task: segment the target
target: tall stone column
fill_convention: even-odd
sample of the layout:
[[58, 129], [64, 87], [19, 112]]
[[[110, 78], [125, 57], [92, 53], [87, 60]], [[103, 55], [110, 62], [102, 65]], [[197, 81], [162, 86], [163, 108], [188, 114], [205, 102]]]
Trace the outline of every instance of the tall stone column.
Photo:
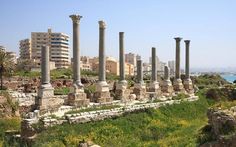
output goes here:
[[120, 70], [120, 82], [128, 83], [127, 82], [125, 79], [125, 62], [124, 47], [124, 32], [119, 32], [119, 56]]
[[181, 77], [180, 68], [180, 41], [183, 39], [179, 37], [176, 38], [174, 38], [176, 41], [176, 64], [175, 69], [176, 67], [175, 71], [176, 69], [175, 74], [174, 89], [176, 92], [183, 92], [184, 88], [183, 90], [183, 86], [182, 81], [180, 75]]
[[80, 62], [80, 49], [79, 44], [80, 46], [79, 34], [80, 30], [79, 32], [80, 18], [81, 20], [82, 16], [75, 14], [68, 16], [72, 19], [73, 27], [73, 87], [70, 94], [68, 96], [68, 105], [79, 107], [83, 106], [87, 106], [89, 104], [89, 100], [88, 100], [86, 95], [84, 92], [83, 84], [81, 83]]
[[42, 114], [46, 111], [57, 108], [60, 106], [60, 100], [56, 99], [54, 95], [54, 89], [50, 83], [50, 66], [49, 53], [50, 51], [49, 46], [47, 46], [43, 45], [41, 49], [41, 85], [39, 88], [38, 93], [38, 97], [35, 102], [37, 107], [41, 112], [40, 113]]
[[151, 96], [156, 98], [160, 93], [161, 92], [159, 87], [159, 83], [157, 81], [157, 61], [156, 52], [156, 48], [154, 47], [153, 46], [151, 50], [152, 60], [152, 73], [151, 77], [152, 76], [150, 85], [149, 90], [149, 92], [153, 92], [156, 93], [151, 95]]
[[51, 87], [50, 80], [50, 70], [49, 63], [50, 65], [49, 55], [50, 57], [49, 52], [49, 46], [42, 46], [41, 53], [41, 86], [43, 87], [47, 86], [45, 87]]
[[109, 86], [106, 81], [106, 72], [105, 49], [105, 31], [106, 25], [104, 21], [100, 21], [98, 22], [99, 24], [99, 80], [97, 84], [96, 85], [96, 92], [94, 93], [94, 97], [93, 101], [100, 103], [111, 102], [113, 99], [110, 97]]
[[185, 40], [184, 43], [185, 41], [186, 54], [185, 69], [185, 73], [184, 86], [185, 90], [189, 93], [194, 93], [192, 81], [190, 77], [189, 66], [190, 66], [189, 63], [189, 52], [190, 40]]
[[120, 77], [119, 81], [116, 85], [116, 92], [115, 90], [116, 97], [117, 99], [121, 99], [122, 101], [126, 101], [129, 95], [130, 95], [130, 92], [127, 88], [126, 90], [127, 86], [127, 81], [125, 79], [125, 63], [124, 46], [124, 32], [119, 32], [119, 67]]
[[106, 25], [104, 21], [99, 21], [99, 80], [100, 82], [104, 82], [105, 85], [106, 79], [106, 64], [105, 57], [106, 59], [105, 54], [105, 31]]
[[168, 96], [170, 96], [173, 92], [173, 88], [172, 84], [170, 80], [170, 70], [168, 66], [165, 66], [164, 69], [164, 79], [163, 83], [162, 88], [163, 95]]
[[143, 65], [142, 60], [137, 60], [137, 82], [139, 83], [143, 83]]
[[80, 32], [79, 30], [80, 20], [82, 17], [82, 16], [74, 14], [69, 16], [72, 20], [73, 24], [73, 80], [74, 88], [75, 92], [82, 91], [83, 91], [83, 86], [81, 82], [80, 71], [80, 49], [79, 44], [80, 46], [79, 37], [79, 32]]
[[142, 60], [137, 60], [137, 80], [135, 84], [134, 85], [134, 91], [133, 91], [136, 96], [136, 97], [138, 100], [142, 100], [145, 99], [146, 95], [146, 86], [143, 80], [143, 65]]

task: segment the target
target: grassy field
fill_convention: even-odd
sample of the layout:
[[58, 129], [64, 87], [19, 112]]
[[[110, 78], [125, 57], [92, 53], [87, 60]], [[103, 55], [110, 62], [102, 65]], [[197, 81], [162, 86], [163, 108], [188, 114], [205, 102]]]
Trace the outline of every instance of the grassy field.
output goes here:
[[18, 118], [8, 118], [10, 119], [4, 118], [6, 119], [0, 119], [0, 147], [3, 147], [5, 142], [4, 143], [5, 137], [4, 139], [5, 135], [5, 131], [9, 130], [13, 130], [18, 131], [20, 130], [20, 119]]
[[128, 114], [122, 117], [114, 119], [110, 119], [103, 121], [99, 122], [95, 122], [83, 124], [77, 124], [73, 125], [67, 124], [50, 128], [39, 135], [34, 146], [77, 146], [79, 142], [84, 139], [87, 141], [91, 141], [102, 146], [111, 146], [115, 147], [124, 146], [188, 146], [194, 146], [198, 145], [198, 138], [199, 132], [203, 126], [207, 125], [207, 120], [206, 113], [207, 109], [211, 104], [200, 93], [200, 100], [193, 102], [185, 102], [178, 104], [168, 106], [155, 110], [153, 109], [147, 110], [144, 112]]

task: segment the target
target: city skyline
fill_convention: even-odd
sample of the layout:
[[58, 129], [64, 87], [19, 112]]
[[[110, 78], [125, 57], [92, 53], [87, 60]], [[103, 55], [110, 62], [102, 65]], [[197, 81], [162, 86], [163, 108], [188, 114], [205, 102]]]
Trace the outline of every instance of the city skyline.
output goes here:
[[190, 63], [193, 68], [205, 68], [236, 67], [236, 63], [232, 62], [236, 53], [234, 42], [236, 38], [233, 33], [236, 31], [235, 24], [234, 7], [236, 3], [232, 1], [224, 2], [210, 0], [206, 2], [202, 0], [197, 2], [190, 2], [183, 0], [177, 2], [163, 1], [153, 1], [143, 2], [139, 1], [121, 2], [109, 1], [105, 0], [101, 1], [91, 1], [87, 2], [77, 1], [66, 2], [60, 1], [54, 1], [47, 2], [43, 0], [39, 2], [32, 2], [27, 0], [19, 1], [14, 1], [14, 3], [3, 0], [0, 12], [1, 24], [0, 33], [5, 35], [0, 36], [0, 45], [6, 46], [8, 50], [17, 52], [19, 55], [19, 40], [29, 38], [31, 32], [45, 32], [49, 28], [56, 32], [62, 32], [70, 35], [70, 53], [72, 57], [72, 27], [69, 16], [70, 14], [77, 13], [83, 16], [80, 25], [80, 41], [81, 55], [94, 56], [98, 56], [98, 21], [103, 20], [107, 23], [106, 46], [106, 55], [118, 58], [119, 53], [118, 38], [119, 32], [125, 32], [125, 47], [126, 53], [130, 52], [141, 55], [143, 60], [147, 62], [151, 54], [151, 47], [157, 47], [157, 54], [161, 61], [175, 60], [175, 42], [173, 38], [179, 36], [183, 38], [181, 45], [181, 68], [184, 68], [185, 52], [185, 48], [183, 40], [187, 39], [191, 39], [190, 48]]

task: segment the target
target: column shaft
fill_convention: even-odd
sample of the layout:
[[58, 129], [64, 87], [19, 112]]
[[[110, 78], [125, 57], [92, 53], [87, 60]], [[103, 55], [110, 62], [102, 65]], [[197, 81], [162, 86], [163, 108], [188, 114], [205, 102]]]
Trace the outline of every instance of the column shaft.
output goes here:
[[156, 58], [157, 60], [156, 55], [156, 48], [152, 47], [152, 82], [156, 82], [157, 80], [157, 71], [156, 66], [157, 68], [156, 64], [157, 65], [156, 61], [157, 62]]
[[185, 40], [186, 50], [186, 56], [185, 69], [185, 73], [186, 79], [189, 79], [190, 78], [189, 69], [189, 50], [190, 40]]
[[164, 68], [164, 80], [169, 80], [170, 78], [170, 73], [169, 68], [170, 67], [166, 66]]
[[41, 51], [41, 79], [42, 77], [41, 82], [42, 85], [47, 84], [51, 83], [50, 82], [50, 72], [49, 61], [50, 63], [49, 58], [49, 46], [47, 46], [43, 45]]
[[106, 81], [106, 66], [105, 57], [106, 59], [105, 54], [105, 23], [103, 21], [99, 21], [99, 81]]
[[180, 42], [182, 38], [177, 37], [176, 39], [175, 37], [176, 43], [176, 60], [175, 63], [176, 61], [175, 77], [176, 79], [180, 79]]
[[138, 83], [142, 83], [143, 81], [143, 69], [142, 60], [137, 60], [137, 77]]
[[80, 48], [79, 44], [80, 46], [79, 37], [79, 27], [80, 19], [83, 17], [79, 15], [72, 15], [70, 16], [73, 22], [73, 78], [74, 84], [78, 85], [78, 86], [83, 84], [81, 84], [80, 69]]
[[125, 79], [125, 62], [124, 47], [124, 32], [119, 32], [119, 54], [120, 52], [119, 56], [120, 68], [120, 81], [126, 80]]

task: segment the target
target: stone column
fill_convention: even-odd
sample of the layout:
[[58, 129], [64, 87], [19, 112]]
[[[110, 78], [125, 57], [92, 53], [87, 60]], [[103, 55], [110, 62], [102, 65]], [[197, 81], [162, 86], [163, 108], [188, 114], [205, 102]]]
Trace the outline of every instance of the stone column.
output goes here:
[[190, 77], [189, 70], [189, 52], [190, 40], [185, 40], [184, 43], [185, 41], [186, 52], [186, 56], [185, 69], [185, 73], [184, 86], [185, 90], [189, 93], [194, 93], [194, 91], [192, 81]]
[[184, 41], [185, 43], [186, 51], [186, 55], [185, 68], [185, 79], [190, 79], [189, 70], [189, 50], [190, 40], [186, 40]]
[[42, 46], [41, 53], [41, 86], [44, 86], [51, 87], [50, 80], [50, 68], [49, 65], [50, 67], [49, 63], [50, 65], [49, 55], [50, 57], [49, 52], [49, 46]]
[[119, 58], [120, 62], [119, 60], [120, 66], [120, 82], [128, 83], [127, 82], [125, 79], [125, 62], [124, 47], [124, 32], [119, 32]]
[[79, 30], [80, 18], [81, 20], [82, 16], [78, 15], [73, 14], [75, 15], [70, 15], [71, 20], [72, 18], [73, 26], [73, 82], [75, 90], [75, 91], [82, 90], [83, 92], [83, 86], [81, 82], [80, 71], [80, 49], [79, 44], [80, 46], [79, 39]]
[[124, 46], [124, 32], [119, 32], [119, 67], [120, 77], [119, 81], [116, 85], [116, 92], [115, 90], [116, 97], [117, 99], [121, 99], [122, 101], [126, 101], [129, 95], [130, 95], [130, 92], [127, 88], [126, 90], [127, 86], [127, 81], [125, 79], [125, 63]]
[[54, 95], [54, 89], [50, 83], [50, 70], [49, 49], [50, 51], [49, 46], [45, 46], [44, 44], [41, 49], [41, 85], [39, 88], [38, 93], [38, 97], [35, 102], [37, 107], [41, 112], [39, 113], [43, 114], [46, 111], [54, 109], [52, 110], [54, 110], [60, 106], [60, 100], [56, 99]]
[[105, 54], [105, 31], [106, 25], [104, 21], [99, 21], [99, 81], [107, 82], [106, 81], [106, 64], [105, 57], [106, 59]]
[[174, 90], [177, 92], [183, 92], [184, 88], [183, 90], [183, 86], [182, 81], [180, 75], [181, 77], [180, 73], [181, 75], [180, 70], [180, 42], [182, 38], [178, 37], [173, 39], [177, 40], [176, 41], [176, 59], [175, 63], [176, 62], [175, 77], [174, 86]]
[[89, 100], [84, 92], [83, 84], [81, 83], [80, 68], [80, 49], [79, 44], [80, 46], [79, 37], [79, 28], [80, 20], [82, 17], [82, 16], [74, 14], [69, 16], [72, 20], [73, 24], [73, 87], [70, 94], [68, 96], [68, 105], [79, 107], [83, 106], [87, 106], [89, 104]]
[[150, 84], [149, 91], [150, 92], [154, 92], [154, 93], [150, 95], [150, 97], [155, 98], [159, 95], [161, 91], [160, 92], [159, 83], [157, 81], [157, 67], [156, 48], [154, 47], [153, 46], [151, 50], [152, 56], [152, 73], [151, 77], [152, 76], [151, 80], [152, 80]]
[[135, 84], [134, 85], [134, 91], [133, 91], [136, 96], [136, 97], [138, 100], [142, 100], [145, 99], [146, 95], [146, 86], [143, 80], [143, 65], [142, 60], [137, 60], [137, 80]]
[[109, 86], [106, 81], [106, 72], [105, 49], [105, 31], [106, 25], [104, 21], [100, 21], [98, 22], [99, 24], [99, 80], [97, 84], [96, 85], [96, 92], [94, 93], [94, 97], [93, 101], [96, 102], [100, 103], [111, 102], [113, 100], [111, 96], [110, 98]]
[[137, 60], [137, 82], [139, 83], [143, 83], [143, 69], [142, 60]]
[[152, 82], [156, 82], [157, 80], [157, 69], [156, 66], [157, 68], [156, 57], [156, 48], [154, 47], [152, 47]]
[[173, 92], [173, 88], [172, 84], [170, 80], [170, 70], [168, 66], [165, 66], [164, 69], [164, 79], [163, 83], [162, 88], [163, 95], [168, 96], [170, 96]]

